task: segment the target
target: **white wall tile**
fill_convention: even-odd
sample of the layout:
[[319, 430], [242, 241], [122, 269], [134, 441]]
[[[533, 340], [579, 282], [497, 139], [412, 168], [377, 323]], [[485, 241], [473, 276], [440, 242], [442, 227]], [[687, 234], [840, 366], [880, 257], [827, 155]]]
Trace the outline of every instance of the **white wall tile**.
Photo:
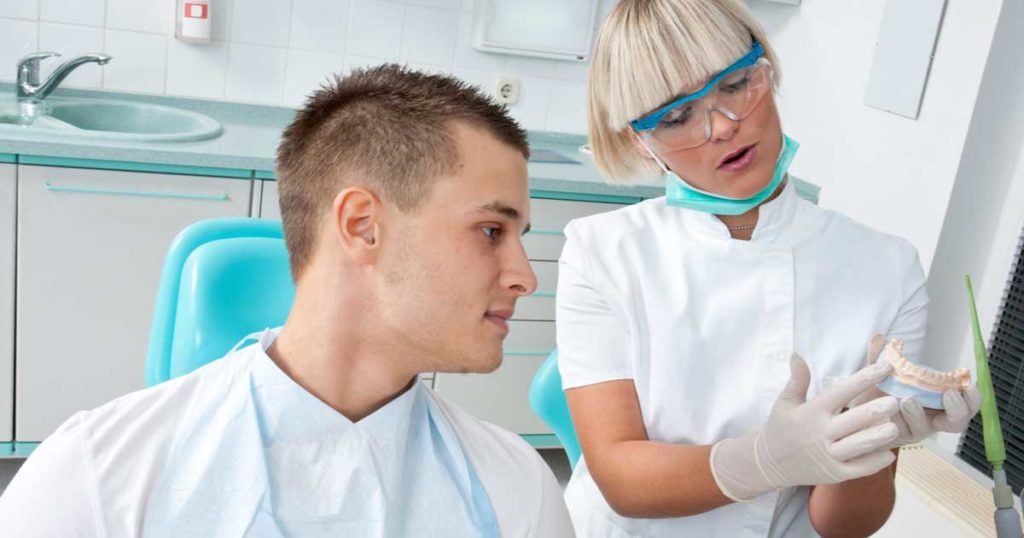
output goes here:
[[343, 72], [347, 73], [356, 68], [367, 68], [395, 61], [380, 58], [346, 55], [345, 59]]
[[[51, 23], [42, 22], [39, 26], [39, 50], [54, 51], [63, 54], [61, 59], [54, 58], [43, 62], [41, 69], [41, 75], [45, 80], [62, 61], [85, 53], [102, 52], [104, 48], [104, 33], [102, 29], [92, 27]], [[94, 64], [87, 64], [78, 67], [62, 82], [62, 86], [97, 88], [102, 86], [102, 71], [107, 67]]]
[[555, 65], [553, 74], [554, 78], [566, 80], [584, 81], [588, 80], [590, 63], [589, 62], [567, 61], [554, 61]]
[[343, 56], [337, 54], [292, 50], [288, 55], [286, 73], [284, 81], [284, 105], [299, 106], [303, 104], [310, 93], [320, 87], [334, 74], [341, 74], [346, 70]]
[[105, 52], [114, 58], [104, 67], [103, 82], [104, 88], [152, 93], [164, 93], [165, 87], [167, 40], [165, 36], [123, 31], [107, 30], [105, 36]]
[[496, 83], [497, 78], [502, 73], [495, 71], [490, 71], [462, 68], [455, 68], [452, 74], [465, 82], [476, 87], [486, 95], [490, 96]]
[[219, 99], [224, 97], [225, 90], [228, 49], [228, 43], [214, 42], [203, 44], [194, 44], [171, 39], [168, 44], [167, 93], [184, 96]]
[[160, 34], [168, 34], [173, 35], [174, 29], [173, 24], [176, 0], [107, 0], [106, 27], [110, 29], [119, 29]]
[[237, 43], [255, 44], [279, 47], [287, 47], [289, 34], [291, 10], [291, 0], [236, 0], [232, 7], [231, 41]]
[[0, 0], [0, 16], [7, 18], [15, 18], [33, 20], [37, 20], [39, 15], [39, 0]]
[[[69, 85], [172, 94], [183, 96], [275, 104], [296, 105], [330, 73], [393, 62], [431, 73], [452, 73], [490, 95], [500, 73], [519, 77], [524, 86], [520, 102], [509, 109], [527, 128], [585, 132], [585, 116], [574, 106], [587, 78], [588, 64], [478, 52], [469, 43], [476, 0], [216, 0], [211, 6], [213, 41], [208, 44], [194, 44], [173, 40], [175, 0], [0, 0], [0, 61], [12, 65], [25, 53], [43, 48], [57, 49], [69, 56], [101, 48], [115, 58], [107, 67], [84, 66], [68, 78]], [[12, 80], [14, 71], [0, 69], [0, 80]], [[44, 75], [60, 61], [44, 66]]]
[[543, 77], [552, 77], [554, 74], [556, 61], [542, 58], [531, 57], [523, 56], [509, 55], [505, 68], [510, 72], [523, 75]]
[[438, 8], [458, 10], [462, 9], [462, 0], [407, 0], [408, 4], [432, 7]]
[[427, 74], [438, 75], [451, 75], [453, 71], [449, 67], [432, 64], [414, 63], [405, 64], [407, 68], [419, 71]]
[[520, 93], [518, 101], [509, 108], [510, 112], [520, 123], [523, 128], [530, 130], [541, 130], [545, 129], [550, 100], [552, 83], [547, 79], [536, 77], [520, 77]]
[[482, 52], [472, 48], [472, 32], [473, 14], [469, 12], [461, 12], [459, 18], [459, 25], [457, 41], [454, 56], [454, 66], [466, 68], [486, 70], [500, 70], [504, 69], [508, 55]]
[[459, 15], [458, 11], [418, 6], [407, 6], [405, 25], [402, 34], [401, 58], [408, 61], [447, 66], [451, 66], [458, 32]]
[[229, 50], [226, 91], [226, 99], [271, 104], [280, 104], [283, 93], [283, 83], [287, 57], [287, 49], [232, 43]]
[[290, 39], [290, 48], [303, 50], [341, 54], [344, 50], [348, 31], [349, 15], [351, 11], [351, 0], [294, 0], [292, 11]]
[[38, 22], [0, 18], [0, 66], [6, 66], [5, 70], [0, 68], [0, 80], [16, 81], [16, 71], [15, 67], [19, 59], [25, 55], [38, 49]]
[[553, 81], [551, 87], [547, 118], [545, 125], [545, 130], [550, 131], [566, 133], [586, 134], [587, 120], [587, 82]]
[[95, 26], [103, 26], [105, 18], [105, 0], [40, 0], [40, 20], [54, 22]]
[[353, 0], [346, 51], [352, 55], [385, 58], [395, 58], [399, 57], [404, 17], [406, 5], [387, 2], [365, 0]]

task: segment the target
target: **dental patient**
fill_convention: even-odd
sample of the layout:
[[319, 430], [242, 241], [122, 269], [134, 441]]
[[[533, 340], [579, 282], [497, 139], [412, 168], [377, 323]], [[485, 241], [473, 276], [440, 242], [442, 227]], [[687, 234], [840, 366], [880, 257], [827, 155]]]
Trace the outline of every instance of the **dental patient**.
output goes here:
[[284, 133], [277, 160], [281, 215], [297, 295], [284, 327], [263, 331], [256, 342], [182, 377], [74, 415], [37, 448], [0, 498], [0, 535], [16, 537], [97, 536], [124, 537], [344, 536], [355, 537], [416, 536], [571, 536], [573, 531], [554, 476], [536, 452], [516, 435], [475, 418], [443, 400], [417, 379], [420, 372], [492, 372], [502, 362], [502, 344], [517, 299], [534, 291], [537, 285], [520, 240], [530, 222], [526, 134], [499, 106], [457, 80], [384, 65], [336, 79], [313, 94]]

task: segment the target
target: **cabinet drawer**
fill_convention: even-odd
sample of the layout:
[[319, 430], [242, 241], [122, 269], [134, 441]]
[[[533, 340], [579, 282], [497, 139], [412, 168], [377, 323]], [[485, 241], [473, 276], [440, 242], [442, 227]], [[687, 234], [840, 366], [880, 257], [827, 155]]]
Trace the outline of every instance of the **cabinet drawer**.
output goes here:
[[522, 239], [525, 251], [529, 259], [537, 261], [548, 261], [557, 262], [565, 242], [565, 235], [560, 231], [554, 231], [542, 230], [530, 231]]
[[552, 432], [533, 412], [528, 403], [528, 391], [533, 378], [546, 356], [506, 356], [498, 369], [488, 374], [464, 374], [436, 373], [433, 388], [446, 399], [475, 416], [519, 434], [546, 434]]
[[522, 239], [528, 256], [531, 260], [557, 261], [565, 241], [564, 228], [571, 220], [595, 214], [611, 211], [623, 207], [621, 204], [567, 201], [544, 199], [531, 199], [531, 231]]
[[13, 441], [14, 395], [13, 387], [14, 361], [14, 332], [15, 250], [16, 169], [14, 165], [0, 165], [0, 443]]
[[281, 220], [279, 201], [279, 194], [277, 181], [265, 180], [260, 182], [262, 189], [261, 201], [259, 211], [259, 217], [263, 219], [277, 220]]
[[433, 388], [447, 399], [474, 415], [519, 434], [544, 434], [552, 432], [530, 409], [528, 401], [528, 391], [534, 375], [547, 356], [555, 347], [555, 326], [554, 322], [513, 320], [509, 322], [510, 332], [504, 343], [504, 358], [500, 368], [488, 374], [469, 374], [435, 373]]
[[144, 362], [163, 259], [174, 237], [192, 222], [211, 218], [248, 216], [252, 182], [245, 180], [21, 165], [18, 172], [18, 225], [16, 359], [16, 441], [40, 441], [77, 410], [89, 409], [144, 386]]
[[555, 323], [548, 321], [523, 321], [509, 320], [509, 333], [505, 339], [503, 348], [506, 355], [546, 354], [553, 350], [556, 346], [555, 331]]
[[533, 229], [562, 231], [571, 220], [595, 214], [607, 212], [624, 207], [620, 204], [543, 199], [533, 198], [531, 202], [531, 221]]
[[513, 320], [555, 321], [555, 294], [557, 283], [558, 262], [538, 261], [531, 261], [531, 266], [538, 281], [538, 288], [534, 294], [518, 299]]

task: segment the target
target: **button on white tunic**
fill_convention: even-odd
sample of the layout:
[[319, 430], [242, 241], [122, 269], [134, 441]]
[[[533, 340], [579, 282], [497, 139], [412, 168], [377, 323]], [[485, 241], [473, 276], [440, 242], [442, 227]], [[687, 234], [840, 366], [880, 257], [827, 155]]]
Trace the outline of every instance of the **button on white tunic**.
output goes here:
[[366, 536], [568, 536], [572, 531], [557, 481], [539, 455], [517, 436], [472, 417], [447, 404], [419, 382], [365, 419], [353, 423], [296, 384], [264, 353], [277, 334], [267, 330], [258, 342], [181, 378], [118, 399], [95, 410], [74, 415], [37, 449], [0, 499], [0, 534], [14, 536], [208, 537], [217, 536]]
[[[667, 206], [663, 197], [618, 210], [573, 221], [566, 229], [567, 240], [560, 260], [557, 299], [557, 337], [560, 369], [565, 389], [625, 378], [634, 381], [646, 430], [651, 440], [701, 446], [761, 429], [789, 374], [789, 356], [795, 351], [804, 357], [813, 372], [808, 398], [820, 392], [823, 378], [849, 375], [864, 366], [867, 344], [873, 334], [902, 337], [908, 358], [919, 361], [925, 337], [927, 299], [924, 275], [915, 249], [907, 241], [874, 231], [843, 216], [798, 198], [791, 182], [777, 198], [763, 206], [751, 241], [732, 240], [724, 224], [712, 215]], [[813, 536], [807, 513], [808, 488], [794, 488], [690, 517], [659, 519], [634, 519], [618, 516], [605, 501], [588, 470], [584, 457], [574, 472], [565, 496], [579, 536]]]

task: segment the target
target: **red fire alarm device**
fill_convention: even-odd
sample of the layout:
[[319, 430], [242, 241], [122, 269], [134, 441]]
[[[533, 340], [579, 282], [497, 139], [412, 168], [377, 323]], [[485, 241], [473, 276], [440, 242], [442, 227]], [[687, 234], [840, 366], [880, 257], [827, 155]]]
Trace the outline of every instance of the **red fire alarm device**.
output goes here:
[[180, 40], [197, 43], [209, 42], [211, 38], [210, 9], [210, 0], [178, 0], [175, 37]]
[[204, 19], [208, 19], [208, 4], [204, 2], [185, 2], [184, 18]]

